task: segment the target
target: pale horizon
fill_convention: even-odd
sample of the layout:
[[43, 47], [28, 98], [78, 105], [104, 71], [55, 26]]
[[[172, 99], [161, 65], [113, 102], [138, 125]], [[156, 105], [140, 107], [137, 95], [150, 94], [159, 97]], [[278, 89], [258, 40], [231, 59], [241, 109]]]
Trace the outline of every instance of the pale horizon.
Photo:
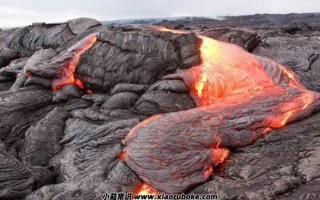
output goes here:
[[244, 0], [240, 1], [234, 0], [224, 0], [223, 2], [219, 0], [201, 0], [197, 1], [189, 0], [142, 0], [138, 1], [130, 0], [117, 0], [116, 2], [108, 0], [95, 0], [91, 1], [77, 0], [68, 0], [56, 2], [36, 0], [1, 0], [0, 11], [0, 27], [15, 27], [29, 25], [35, 22], [57, 23], [80, 17], [87, 17], [96, 19], [100, 21], [128, 20], [133, 19], [169, 18], [174, 17], [205, 17], [228, 16], [248, 15], [259, 14], [277, 14], [300, 13], [320, 13], [320, 0], [306, 0], [302, 2], [301, 0], [262, 0], [258, 2], [254, 0]]

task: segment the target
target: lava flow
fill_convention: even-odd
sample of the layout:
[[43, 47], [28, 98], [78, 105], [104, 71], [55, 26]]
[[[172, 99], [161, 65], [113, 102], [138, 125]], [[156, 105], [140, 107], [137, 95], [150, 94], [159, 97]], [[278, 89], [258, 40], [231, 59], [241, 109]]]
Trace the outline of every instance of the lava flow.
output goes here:
[[[280, 128], [289, 123], [303, 118], [311, 114], [311, 112], [319, 107], [319, 94], [308, 90], [302, 85], [292, 71], [268, 59], [252, 55], [235, 45], [218, 41], [198, 34], [201, 41], [200, 51], [202, 60], [200, 64], [189, 69], [181, 71], [171, 77], [182, 78], [190, 90], [191, 95], [198, 107], [194, 109], [172, 113], [157, 115], [142, 122], [132, 129], [125, 139], [124, 159], [131, 168], [147, 183], [158, 190], [169, 193], [181, 193], [193, 185], [206, 181], [213, 173], [213, 166], [223, 163], [229, 155], [229, 148], [243, 147], [252, 143], [273, 129]], [[155, 30], [171, 32], [177, 34], [185, 34], [185, 31], [175, 31], [160, 27]]]
[[[262, 64], [255, 58], [255, 56], [244, 51], [239, 47], [233, 44], [222, 42], [200, 35], [197, 37], [202, 40], [200, 48], [201, 58], [202, 62], [198, 65], [184, 72], [184, 79], [190, 90], [190, 94], [196, 102], [198, 106], [206, 106], [220, 102], [224, 102], [222, 108], [245, 102], [258, 95], [266, 93], [266, 88], [276, 87], [280, 92], [286, 89], [277, 84], [272, 80]], [[276, 116], [270, 116], [264, 123], [272, 128], [280, 128], [286, 125], [292, 115], [296, 112], [303, 110], [314, 101], [314, 97], [313, 93], [308, 91], [300, 82], [294, 73], [289, 69], [281, 65], [277, 65], [282, 75], [287, 77], [287, 85], [300, 91], [301, 95], [290, 102], [280, 107], [284, 114]], [[162, 27], [158, 27], [156, 30], [174, 33], [175, 34], [186, 34], [186, 31], [173, 30]], [[272, 129], [267, 128], [266, 133]]]
[[52, 86], [54, 91], [56, 91], [60, 89], [64, 86], [73, 84], [81, 89], [85, 88], [83, 83], [80, 79], [76, 78], [75, 74], [76, 68], [82, 54], [84, 53], [93, 46], [97, 39], [97, 34], [95, 33], [88, 36], [74, 45], [75, 46], [64, 54], [68, 56], [63, 56], [61, 57], [65, 60], [63, 61], [64, 65], [61, 69], [61, 78], [53, 81], [53, 82]]
[[135, 195], [156, 195], [160, 193], [155, 189], [153, 188], [149, 185], [145, 183], [141, 183], [143, 184], [139, 184], [135, 189], [133, 193]]
[[[217, 103], [222, 103], [221, 109], [237, 104], [243, 103], [258, 95], [265, 93], [266, 88], [276, 87], [280, 91], [285, 89], [279, 86], [270, 78], [263, 65], [256, 59], [254, 55], [248, 53], [239, 47], [233, 44], [218, 41], [201, 35], [196, 35], [201, 41], [200, 51], [201, 59], [201, 63], [183, 72], [183, 77], [190, 90], [190, 94], [196, 102], [198, 106], [208, 106]], [[301, 91], [301, 95], [296, 98], [302, 101], [293, 101], [280, 107], [284, 114], [266, 119], [264, 123], [270, 127], [266, 128], [264, 132], [266, 133], [272, 130], [271, 128], [279, 128], [285, 125], [293, 114], [306, 108], [314, 99], [313, 94], [306, 90], [292, 71], [283, 66], [278, 65], [280, 72], [289, 79], [287, 84]], [[177, 34], [185, 34], [189, 32], [178, 30], [173, 30], [163, 27], [153, 27], [155, 30]], [[219, 153], [220, 157], [215, 156], [214, 160], [220, 160], [220, 163], [227, 158], [227, 151], [220, 150], [224, 153]], [[138, 125], [141, 126], [147, 123], [147, 120]], [[136, 130], [133, 128], [130, 135]]]
[[273, 82], [264, 71], [260, 63], [249, 53], [245, 53], [238, 47], [232, 44], [224, 43], [202, 36], [198, 37], [203, 41], [200, 48], [202, 63], [198, 66], [193, 67], [190, 71], [193, 76], [188, 85], [191, 91], [192, 96], [196, 99], [198, 106], [207, 106], [220, 101], [226, 101], [226, 98], [232, 98], [237, 103], [241, 103], [248, 100], [253, 96], [264, 88], [274, 86]]

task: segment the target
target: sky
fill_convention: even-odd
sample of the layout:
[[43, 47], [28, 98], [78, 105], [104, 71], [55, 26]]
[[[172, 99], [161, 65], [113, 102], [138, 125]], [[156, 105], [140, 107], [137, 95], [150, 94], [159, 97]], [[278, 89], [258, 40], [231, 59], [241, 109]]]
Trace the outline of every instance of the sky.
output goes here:
[[190, 16], [197, 16], [210, 17], [230, 15], [241, 15], [261, 13], [275, 13], [279, 14], [292, 13], [301, 13], [320, 12], [320, 0], [112, 0], [22, 0], [0, 0], [0, 27], [10, 27], [28, 25], [34, 22], [61, 22], [80, 17], [88, 17], [107, 21], [111, 20], [126, 19], [152, 18]]

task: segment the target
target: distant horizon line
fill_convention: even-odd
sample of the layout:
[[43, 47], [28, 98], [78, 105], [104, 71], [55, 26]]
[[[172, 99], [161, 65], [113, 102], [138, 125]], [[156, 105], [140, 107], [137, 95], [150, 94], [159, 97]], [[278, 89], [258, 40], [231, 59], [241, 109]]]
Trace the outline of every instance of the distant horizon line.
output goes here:
[[[159, 17], [133, 18], [125, 18], [109, 20], [104, 20], [96, 19], [98, 21], [102, 23], [113, 23], [129, 21], [153, 21], [151, 20], [157, 21], [155, 20], [175, 19], [192, 18], [196, 18], [213, 19], [220, 20], [226, 17], [236, 17], [245, 16], [264, 15], [287, 15], [296, 14], [300, 15], [307, 14], [320, 14], [320, 12], [304, 12], [300, 13], [294, 12], [291, 12], [287, 13], [259, 13], [251, 14], [231, 15], [227, 14], [227, 15], [204, 16], [196, 16], [198, 15], [192, 16], [187, 16], [163, 17]], [[29, 26], [36, 23], [55, 24], [61, 24], [73, 19], [77, 19], [78, 18], [73, 18], [65, 21], [49, 22], [38, 21], [32, 22], [31, 23], [27, 25], [15, 26], [0, 27], [1, 29], [5, 30], [9, 29], [22, 27], [27, 26]], [[92, 17], [88, 17], [85, 16], [81, 17], [77, 17], [80, 18], [90, 18]], [[95, 19], [96, 18], [92, 18], [93, 19]]]

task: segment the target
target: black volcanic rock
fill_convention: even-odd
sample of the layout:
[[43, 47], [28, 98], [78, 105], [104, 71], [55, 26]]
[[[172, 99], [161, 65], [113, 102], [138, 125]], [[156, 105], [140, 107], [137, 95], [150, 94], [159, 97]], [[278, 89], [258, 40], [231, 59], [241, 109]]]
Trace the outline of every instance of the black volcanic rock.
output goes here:
[[201, 32], [203, 34], [211, 38], [214, 38], [223, 41], [236, 44], [242, 47], [248, 51], [251, 52], [255, 49], [256, 46], [258, 46], [261, 40], [256, 31], [245, 28], [217, 28], [213, 29], [209, 29]]
[[0, 150], [0, 198], [3, 199], [16, 199], [22, 198], [26, 195], [30, 193], [32, 190], [33, 185], [34, 181], [31, 173], [29, 169], [24, 166], [21, 162], [11, 155], [6, 152], [5, 150], [1, 149]]
[[96, 20], [88, 18], [78, 18], [76, 19], [70, 20], [69, 19], [68, 24], [72, 32], [77, 35], [92, 27], [96, 26], [101, 25], [100, 22], [99, 22]]
[[0, 68], [1, 68], [8, 65], [11, 61], [16, 59], [19, 58], [19, 54], [20, 55], [18, 51], [13, 50], [5, 48], [6, 49], [3, 49], [0, 53]]
[[113, 95], [117, 93], [124, 92], [132, 92], [138, 94], [138, 95], [143, 93], [147, 90], [148, 86], [148, 85], [133, 84], [121, 83], [119, 84], [117, 84], [111, 91], [111, 95]]
[[133, 107], [134, 103], [138, 100], [139, 96], [137, 94], [130, 92], [122, 92], [112, 95], [101, 107], [101, 109], [105, 110], [120, 109], [129, 109]]
[[283, 65], [289, 67], [295, 71], [299, 76], [303, 84], [309, 89], [316, 91], [320, 91], [319, 78], [320, 62], [319, 58], [320, 52], [318, 48], [320, 44], [317, 36], [300, 36], [298, 35], [290, 36], [283, 34], [267, 37], [263, 39], [261, 45], [257, 46], [253, 53], [258, 55], [270, 58]]
[[34, 126], [29, 128], [27, 132], [25, 133], [25, 137], [22, 150], [20, 152], [20, 157], [23, 162], [28, 165], [33, 166], [47, 166], [50, 160], [54, 155], [60, 151], [62, 147], [59, 143], [61, 139], [64, 128], [64, 121], [68, 116], [69, 113], [65, 110], [61, 108], [55, 108], [46, 116], [42, 119]]
[[190, 109], [195, 107], [194, 101], [192, 99], [188, 94], [183, 94], [173, 93], [169, 91], [159, 90], [155, 90], [157, 91], [149, 91], [147, 92], [139, 98], [139, 100], [135, 103], [134, 107], [134, 111], [140, 114], [149, 116], [160, 113], [177, 112], [177, 111]]
[[159, 81], [150, 86], [150, 89], [149, 87], [148, 91], [157, 90], [161, 90], [168, 91], [176, 93], [182, 93], [186, 94], [189, 93], [189, 89], [186, 85], [182, 80], [163, 80]]
[[163, 76], [173, 72], [179, 68], [189, 68], [199, 63], [200, 61], [198, 46], [200, 42], [194, 34], [182, 35], [176, 35], [153, 31], [132, 30], [132, 31], [109, 30], [101, 32], [98, 36], [98, 42], [82, 57], [76, 72], [78, 77], [85, 82], [87, 87], [102, 91], [108, 91], [117, 84], [122, 83], [138, 84], [149, 85], [162, 78]]
[[19, 140], [24, 137], [24, 133], [32, 123], [36, 122], [42, 118], [50, 110], [49, 106], [51, 102], [52, 96], [52, 92], [47, 90], [39, 89], [29, 87], [13, 91], [9, 91], [1, 92], [1, 96], [0, 107], [1, 107], [0, 114], [0, 137], [6, 143], [10, 143]]

